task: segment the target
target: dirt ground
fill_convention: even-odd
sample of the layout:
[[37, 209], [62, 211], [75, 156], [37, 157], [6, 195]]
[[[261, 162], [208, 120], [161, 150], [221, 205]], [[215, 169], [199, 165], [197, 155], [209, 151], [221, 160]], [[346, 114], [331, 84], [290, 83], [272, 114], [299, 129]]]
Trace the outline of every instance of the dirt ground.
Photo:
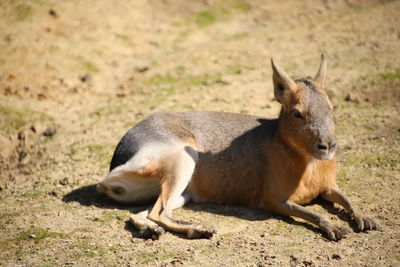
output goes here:
[[[400, 266], [400, 15], [400, 1], [368, 0], [291, 0], [269, 1], [231, 0], [152, 0], [118, 1], [1, 0], [0, 5], [0, 266], [247, 266]], [[379, 223], [379, 230], [366, 233], [351, 233], [339, 242], [331, 242], [315, 227], [299, 219], [286, 218], [246, 208], [205, 204], [188, 206], [175, 212], [177, 218], [213, 226], [219, 231], [212, 239], [190, 240], [168, 232], [157, 240], [142, 240], [128, 220], [130, 214], [144, 208], [115, 203], [94, 190], [94, 185], [106, 175], [113, 150], [126, 130], [152, 112], [160, 110], [211, 110], [263, 115], [270, 118], [278, 116], [279, 106], [273, 99], [270, 60], [272, 56], [293, 76], [315, 75], [322, 52], [327, 54], [329, 62], [327, 84], [336, 104], [337, 136], [340, 148], [338, 152], [338, 185], [361, 209]], [[336, 224], [349, 228], [344, 212], [319, 201], [308, 208], [323, 213]]]

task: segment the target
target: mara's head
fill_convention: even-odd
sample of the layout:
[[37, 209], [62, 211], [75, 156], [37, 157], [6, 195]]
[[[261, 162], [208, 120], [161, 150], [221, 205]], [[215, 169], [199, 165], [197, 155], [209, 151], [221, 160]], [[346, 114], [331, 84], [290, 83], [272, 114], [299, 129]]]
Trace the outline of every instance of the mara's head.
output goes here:
[[321, 62], [318, 72], [314, 78], [300, 78], [293, 81], [286, 72], [272, 59], [273, 78], [275, 99], [281, 103], [282, 107], [279, 120], [279, 127], [281, 136], [287, 144], [297, 151], [304, 155], [311, 156], [320, 160], [328, 160], [332, 159], [337, 147], [334, 134], [335, 129], [333, 119], [333, 106], [328, 97], [324, 89], [324, 85], [327, 63], [323, 54]]

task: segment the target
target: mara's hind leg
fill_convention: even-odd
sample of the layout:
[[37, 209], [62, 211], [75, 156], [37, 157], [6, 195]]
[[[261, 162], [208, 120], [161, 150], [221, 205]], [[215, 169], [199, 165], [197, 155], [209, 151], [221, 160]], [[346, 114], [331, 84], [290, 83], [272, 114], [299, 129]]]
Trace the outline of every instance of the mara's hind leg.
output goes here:
[[189, 198], [184, 192], [188, 185], [192, 177], [197, 159], [197, 153], [192, 150], [190, 151], [183, 149], [167, 156], [163, 162], [164, 172], [161, 181], [161, 193], [149, 215], [148, 218], [161, 226], [167, 230], [184, 234], [189, 238], [211, 238], [215, 231], [204, 226], [176, 220], [172, 218], [172, 212], [173, 210], [182, 206], [187, 202]]
[[[130, 216], [130, 221], [135, 227], [139, 232], [141, 238], [147, 238], [158, 239], [160, 235], [166, 231], [160, 226], [151, 220], [147, 218], [149, 214], [153, 207], [152, 206], [141, 212], [134, 214]], [[174, 203], [175, 205], [173, 209], [179, 208], [183, 206], [189, 201], [189, 195], [184, 193], [180, 196], [177, 199]]]

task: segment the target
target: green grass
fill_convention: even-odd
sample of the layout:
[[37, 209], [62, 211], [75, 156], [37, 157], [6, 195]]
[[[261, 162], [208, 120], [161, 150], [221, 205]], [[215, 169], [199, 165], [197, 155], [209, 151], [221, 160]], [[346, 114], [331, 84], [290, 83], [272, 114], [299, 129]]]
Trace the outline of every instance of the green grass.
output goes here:
[[32, 17], [33, 13], [33, 10], [31, 6], [24, 4], [20, 4], [16, 6], [15, 11], [15, 20], [19, 22], [24, 21]]
[[1, 212], [0, 215], [0, 221], [6, 220], [12, 218], [16, 217], [20, 215], [20, 213], [16, 212]]
[[99, 162], [100, 167], [103, 168], [107, 167], [112, 156], [113, 151], [115, 147], [115, 144], [89, 144], [91, 145], [87, 145], [77, 148], [73, 149], [72, 152], [71, 156], [74, 161], [83, 161], [88, 159], [89, 158], [93, 158], [98, 162]]
[[100, 72], [100, 68], [98, 67], [93, 63], [89, 61], [82, 61], [81, 66], [82, 70], [84, 70], [86, 72], [92, 73], [96, 73]]
[[244, 65], [238, 64], [232, 64], [227, 67], [227, 72], [231, 74], [239, 74], [243, 72], [243, 71], [247, 71], [254, 70], [255, 68], [251, 66]]
[[379, 73], [378, 76], [385, 84], [394, 85], [399, 85], [400, 83], [400, 68], [398, 68], [391, 72], [387, 72]]
[[91, 218], [92, 223], [93, 222], [97, 222], [103, 225], [110, 226], [113, 221], [120, 220], [127, 220], [129, 217], [129, 212], [127, 211], [122, 211], [118, 210], [116, 211], [103, 211], [101, 217], [95, 217]]
[[8, 239], [8, 241], [20, 242], [29, 241], [33, 241], [36, 243], [38, 243], [45, 239], [50, 238], [62, 238], [66, 236], [64, 233], [54, 232], [38, 227], [32, 227], [18, 233], [15, 237]]
[[194, 21], [197, 26], [201, 28], [209, 26], [215, 23], [220, 20], [220, 21], [228, 19], [232, 16], [238, 13], [248, 13], [250, 10], [250, 6], [246, 0], [225, 0], [227, 1], [222, 1], [210, 6], [207, 10], [202, 11], [196, 14]]
[[0, 127], [2, 131], [9, 132], [13, 132], [18, 131], [28, 125], [32, 124], [36, 122], [42, 122], [46, 123], [53, 122], [53, 119], [45, 113], [38, 112], [27, 108], [19, 109], [14, 108], [5, 106], [0, 106]]
[[90, 244], [86, 241], [81, 241], [73, 243], [72, 247], [77, 249], [80, 251], [74, 254], [74, 256], [78, 258], [83, 257], [89, 257], [102, 256], [107, 254], [107, 249], [104, 248], [96, 244]]
[[366, 75], [362, 76], [353, 83], [358, 84], [358, 87], [367, 88], [369, 88], [377, 86], [400, 86], [400, 68], [396, 68], [396, 69], [391, 70], [374, 74], [372, 75]]
[[216, 22], [216, 17], [212, 12], [208, 11], [204, 11], [199, 13], [196, 16], [196, 24], [200, 27], [205, 27], [210, 25]]
[[218, 83], [222, 77], [222, 73], [208, 73], [196, 75], [191, 75], [185, 74], [185, 69], [183, 66], [179, 66], [175, 69], [178, 71], [163, 73], [165, 74], [156, 74], [147, 80], [146, 84], [165, 87], [169, 85], [175, 85], [179, 88], [184, 87], [206, 85], [212, 85]]
[[250, 11], [250, 7], [246, 0], [236, 0], [234, 1], [232, 1], [232, 8], [236, 9], [237, 10], [242, 13], [248, 13]]
[[164, 261], [168, 259], [177, 259], [181, 258], [181, 253], [177, 251], [178, 252], [164, 251], [159, 251], [157, 252], [141, 252], [137, 254], [137, 259], [139, 259], [141, 264], [147, 264], [152, 263], [156, 261]]
[[43, 194], [48, 192], [49, 191], [40, 190], [30, 189], [26, 191], [20, 196], [27, 197], [34, 197], [39, 196]]
[[395, 148], [391, 150], [379, 151], [375, 151], [371, 153], [365, 152], [361, 154], [359, 153], [347, 156], [345, 161], [343, 161], [343, 166], [354, 166], [361, 167], [365, 166], [372, 167], [384, 167], [382, 166], [391, 167], [396, 167], [397, 163], [400, 162], [400, 149]]
[[128, 35], [116, 33], [115, 36], [119, 39], [125, 41], [129, 41], [130, 39], [130, 37]]
[[249, 37], [250, 35], [250, 33], [248, 32], [239, 32], [241, 33], [236, 33], [231, 36], [227, 38], [227, 41], [237, 41], [245, 39]]

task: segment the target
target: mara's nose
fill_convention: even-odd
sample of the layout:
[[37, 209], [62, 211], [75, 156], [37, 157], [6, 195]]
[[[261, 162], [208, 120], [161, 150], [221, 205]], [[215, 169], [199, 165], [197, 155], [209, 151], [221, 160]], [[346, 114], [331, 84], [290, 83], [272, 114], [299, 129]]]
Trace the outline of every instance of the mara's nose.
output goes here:
[[100, 183], [96, 185], [96, 191], [101, 192], [99, 193], [103, 193], [106, 192], [107, 188], [106, 186], [101, 183]]
[[335, 141], [332, 141], [328, 142], [319, 142], [317, 145], [318, 149], [325, 152], [330, 151], [334, 151], [336, 149], [337, 145]]

